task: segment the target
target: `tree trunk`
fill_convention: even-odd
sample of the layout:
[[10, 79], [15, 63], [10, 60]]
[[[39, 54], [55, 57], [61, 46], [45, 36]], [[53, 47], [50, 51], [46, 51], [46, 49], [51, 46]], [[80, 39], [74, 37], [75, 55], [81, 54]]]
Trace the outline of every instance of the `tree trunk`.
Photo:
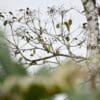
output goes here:
[[[91, 79], [92, 87], [96, 87], [95, 88], [97, 87], [97, 82], [96, 82], [98, 75], [100, 76], [99, 72], [98, 71], [100, 70], [100, 63], [99, 59], [100, 59], [97, 55], [99, 55], [100, 51], [100, 36], [99, 29], [98, 18], [98, 14], [96, 4], [96, 0], [81, 0], [85, 11], [85, 15], [87, 20], [87, 57], [91, 58], [92, 60], [91, 59], [88, 65], [89, 69], [89, 70], [91, 73]], [[99, 67], [99, 70], [98, 69]]]
[[96, 55], [99, 54], [100, 51], [99, 46], [100, 42], [99, 35], [99, 28], [98, 19], [98, 15], [96, 5], [95, 0], [82, 0], [82, 1], [84, 8], [87, 21], [87, 27], [88, 31], [87, 36], [88, 40], [87, 38], [87, 44], [88, 42], [87, 47], [88, 57], [91, 57]]

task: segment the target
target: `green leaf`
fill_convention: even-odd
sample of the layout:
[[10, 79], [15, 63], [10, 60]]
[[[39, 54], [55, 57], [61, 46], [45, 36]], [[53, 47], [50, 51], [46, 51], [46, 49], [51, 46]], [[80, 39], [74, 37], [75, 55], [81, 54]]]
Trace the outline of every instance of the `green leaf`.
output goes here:
[[59, 22], [56, 26], [56, 28], [60, 28]]
[[68, 22], [64, 22], [64, 24], [66, 27], [69, 32], [72, 24], [72, 20], [70, 19], [69, 18]]
[[65, 41], [70, 41], [70, 39], [68, 35], [65, 39], [67, 40]]
[[26, 40], [28, 44], [30, 42], [30, 38], [26, 36]]
[[68, 31], [70, 31], [70, 27], [68, 23], [66, 22], [64, 22], [64, 24], [66, 27]]
[[34, 55], [36, 52], [36, 50], [35, 49], [32, 50], [33, 52]]
[[9, 14], [12, 15], [14, 14], [10, 11]]
[[38, 86], [40, 85], [32, 85], [27, 92], [27, 94], [26, 92], [23, 96], [23, 100], [34, 100], [32, 99], [36, 100], [40, 100], [40, 98], [45, 97], [45, 94], [44, 94], [46, 90], [42, 85]]
[[0, 17], [4, 18], [4, 15], [0, 14]]
[[69, 26], [73, 25], [72, 24], [72, 20], [70, 18], [68, 21]]
[[3, 24], [5, 27], [7, 25], [8, 21], [6, 19]]

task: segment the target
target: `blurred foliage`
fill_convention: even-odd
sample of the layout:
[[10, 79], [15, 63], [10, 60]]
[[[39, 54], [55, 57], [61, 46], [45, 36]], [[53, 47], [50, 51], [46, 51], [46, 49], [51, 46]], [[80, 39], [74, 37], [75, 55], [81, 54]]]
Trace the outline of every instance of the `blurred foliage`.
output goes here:
[[5, 43], [5, 42], [2, 37], [4, 36], [4, 33], [0, 32], [0, 100], [54, 100], [54, 96], [61, 93], [62, 95], [62, 93], [66, 94], [66, 98], [67, 96], [69, 97], [65, 100], [100, 100], [100, 93], [99, 89], [97, 90], [93, 90], [91, 87], [90, 89], [88, 84], [81, 84], [86, 81], [86, 78], [87, 74], [82, 70], [80, 70], [80, 65], [77, 64], [72, 62], [68, 62], [65, 64], [59, 67], [55, 70], [50, 74], [50, 71], [48, 71], [48, 68], [43, 67], [33, 76], [28, 76], [27, 71], [22, 65], [14, 62], [11, 58], [9, 53], [9, 49], [7, 48], [8, 47], [1, 44]]
[[[12, 60], [9, 53], [9, 49], [8, 49], [5, 41], [4, 40], [4, 33], [0, 31], [0, 66], [1, 72], [0, 70], [0, 76], [3, 76], [1, 75], [2, 73], [4, 77], [3, 77], [3, 81], [5, 77], [6, 79], [6, 77], [15, 75], [19, 76], [22, 75], [20, 76], [25, 75], [27, 74], [27, 73], [24, 67], [22, 67], [22, 65], [12, 61]], [[0, 77], [0, 80], [2, 80], [2, 77]]]

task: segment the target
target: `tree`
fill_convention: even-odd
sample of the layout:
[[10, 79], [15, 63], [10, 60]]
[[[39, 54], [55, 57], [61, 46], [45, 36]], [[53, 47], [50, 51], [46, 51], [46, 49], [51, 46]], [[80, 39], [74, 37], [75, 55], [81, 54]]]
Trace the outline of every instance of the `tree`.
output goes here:
[[95, 58], [96, 58], [96, 60], [94, 59], [92, 62], [91, 60], [88, 64], [89, 68], [90, 75], [91, 73], [92, 84], [94, 87], [95, 89], [97, 86], [97, 81], [96, 83], [97, 78], [99, 81], [100, 75], [99, 71], [100, 69], [99, 56], [98, 58], [100, 51], [100, 35], [99, 26], [98, 19], [99, 13], [97, 9], [98, 9], [96, 6], [96, 0], [82, 0], [83, 5], [84, 7], [85, 13], [87, 20], [87, 24], [88, 34], [87, 32], [88, 37], [87, 41], [88, 41], [87, 47], [88, 53], [88, 57], [91, 57], [92, 59]]
[[[15, 17], [13, 13], [9, 12], [10, 17], [11, 19], [10, 20], [6, 19], [6, 15], [3, 14], [5, 13], [0, 13], [0, 17], [4, 20], [4, 26], [10, 26], [13, 40], [11, 42], [8, 38], [4, 37], [2, 33], [0, 35], [1, 35], [0, 40], [0, 44], [2, 44], [0, 49], [0, 83], [0, 99], [5, 100], [34, 100], [32, 99], [39, 100], [53, 100], [53, 98], [56, 94], [63, 93], [69, 98], [66, 99], [77, 100], [83, 100], [83, 98], [87, 100], [99, 100], [100, 98], [100, 92], [98, 84], [100, 85], [96, 80], [100, 80], [100, 66], [99, 59], [100, 61], [99, 51], [100, 53], [99, 46], [100, 41], [99, 37], [100, 33], [99, 35], [98, 17], [99, 13], [97, 13], [96, 1], [94, 0], [82, 0], [82, 1], [87, 22], [83, 23], [82, 31], [83, 29], [85, 33], [85, 38], [82, 37], [81, 41], [78, 41], [80, 37], [78, 39], [78, 36], [72, 37], [71, 27], [73, 23], [73, 19], [68, 19], [67, 22], [64, 18], [65, 14], [74, 8], [72, 8], [67, 10], [61, 9], [63, 8], [57, 9], [48, 7], [49, 11], [48, 12], [50, 16], [53, 29], [53, 34], [52, 31], [48, 32], [48, 27], [46, 26], [50, 24], [48, 23], [43, 24], [41, 19], [39, 9], [37, 13], [38, 15], [39, 16], [34, 16], [31, 14], [35, 14], [28, 8], [24, 9], [20, 9], [22, 15], [17, 17]], [[43, 62], [39, 64], [47, 63], [49, 58], [55, 57], [54, 63], [61, 64], [59, 61], [58, 56], [67, 57], [68, 57], [72, 59], [72, 61], [66, 63], [64, 66], [60, 67], [54, 71], [50, 72], [50, 77], [46, 74], [44, 78], [44, 72], [42, 71], [46, 70], [47, 71], [46, 69], [42, 69], [33, 76], [35, 77], [29, 77], [25, 68], [19, 64], [15, 63], [11, 58], [9, 54], [8, 48], [3, 46], [3, 44], [6, 44], [3, 39], [5, 39], [8, 43], [8, 45], [5, 45], [10, 47], [11, 48], [9, 49], [14, 51], [15, 56], [20, 54], [21, 57], [20, 60], [23, 59], [25, 60], [27, 64], [31, 65], [35, 64], [36, 66], [40, 60], [41, 61]], [[73, 47], [80, 47], [84, 44], [86, 43], [87, 41], [87, 56], [85, 57], [79, 56], [74, 54], [72, 50]], [[43, 51], [47, 53], [47, 57], [36, 58], [36, 56], [35, 55], [38, 49]], [[25, 41], [28, 45], [28, 50], [25, 46], [25, 48], [21, 48], [17, 41], [17, 38], [22, 40], [20, 41]], [[31, 56], [35, 57], [33, 58], [35, 59], [29, 58], [24, 54], [29, 50], [29, 53], [32, 52]], [[56, 22], [57, 18], [55, 20], [56, 14], [59, 14], [61, 19], [59, 22]], [[91, 87], [90, 88], [88, 83], [87, 85], [86, 79], [88, 79], [89, 83], [91, 83]], [[81, 83], [80, 85], [80, 81], [85, 81], [85, 86]], [[33, 46], [33, 48], [29, 48], [29, 44]], [[64, 54], [61, 50], [61, 48], [65, 50]], [[86, 67], [86, 69], [84, 70], [80, 68], [82, 67]], [[20, 27], [13, 26], [16, 24], [20, 25], [18, 26]], [[53, 63], [52, 60], [49, 62]], [[3, 78], [1, 78], [1, 77], [3, 74]], [[81, 62], [84, 60], [84, 63]], [[6, 74], [1, 73], [1, 71], [4, 73]], [[15, 37], [16, 35], [17, 37], [16, 39]], [[81, 35], [83, 34], [82, 32]]]
[[[7, 34], [12, 36], [12, 41], [8, 39], [6, 39], [10, 45], [10, 47], [14, 53], [15, 56], [19, 56], [20, 54], [20, 60], [25, 60], [28, 65], [35, 65], [49, 63], [61, 64], [61, 59], [70, 58], [71, 58], [74, 60], [84, 60], [85, 58], [81, 56], [76, 54], [73, 52], [73, 48], [81, 48], [85, 43], [86, 37], [83, 35], [85, 34], [84, 31], [81, 32], [83, 33], [77, 33], [73, 37], [74, 31], [82, 30], [84, 30], [82, 28], [76, 29], [72, 31], [71, 32], [71, 28], [73, 24], [73, 20], [70, 18], [67, 19], [68, 12], [72, 11], [70, 10], [76, 10], [73, 8], [67, 9], [67, 10], [62, 6], [58, 8], [54, 7], [48, 7], [48, 11], [47, 12], [49, 17], [48, 21], [44, 21], [43, 16], [40, 11], [41, 10], [35, 11], [37, 10], [32, 10], [29, 8], [24, 9], [20, 9], [19, 12], [20, 12], [18, 16], [16, 16], [11, 12], [5, 13], [7, 14], [1, 13], [2, 20], [5, 27], [10, 27], [11, 34]], [[10, 17], [7, 17], [8, 16]], [[17, 25], [19, 26], [16, 26]], [[51, 59], [52, 58], [54, 59]]]
[[[54, 71], [48, 73], [47, 68], [47, 65], [46, 67], [39, 70], [35, 75], [30, 77], [27, 73], [26, 69], [20, 64], [19, 63], [12, 60], [9, 54], [9, 52], [8, 48], [1, 45], [0, 52], [0, 100], [39, 100], [54, 100], [55, 95], [62, 94], [62, 92], [65, 96], [65, 100], [83, 100], [83, 98], [86, 100], [99, 100], [100, 98], [100, 93], [99, 89], [95, 91], [88, 88], [87, 89], [88, 84], [85, 88], [85, 85], [83, 85], [83, 79], [86, 79], [87, 75], [84, 71], [80, 70], [81, 65], [74, 63], [76, 62], [70, 62], [66, 64], [65, 64]], [[2, 44], [6, 42], [4, 40], [3, 42], [3, 37], [1, 37], [0, 38], [0, 43]], [[0, 35], [3, 36], [4, 33], [0, 32]], [[45, 75], [44, 71], [46, 71], [47, 72]]]
[[[84, 12], [81, 12], [74, 8], [67, 9], [67, 10], [62, 7], [62, 6], [58, 8], [52, 7], [48, 7], [48, 9], [49, 21], [44, 22], [44, 20], [42, 17], [42, 13], [38, 10], [31, 10], [30, 8], [22, 9], [19, 10], [20, 14], [17, 16], [12, 12], [4, 13], [0, 13], [0, 16], [3, 22], [4, 26], [9, 26], [11, 30], [12, 41], [9, 40], [9, 38], [4, 38], [8, 41], [8, 45], [14, 53], [14, 55], [19, 57], [19, 60], [23, 60], [21, 61], [25, 63], [25, 65], [28, 64], [29, 66], [34, 65], [39, 65], [47, 63], [50, 63], [61, 64], [61, 60], [64, 58], [70, 58], [76, 62], [81, 64], [84, 60], [89, 69], [87, 69], [90, 74], [90, 75], [92, 82], [93, 86], [96, 78], [99, 74], [98, 69], [100, 64], [99, 63], [99, 55], [98, 57], [100, 51], [99, 49], [100, 41], [99, 37], [99, 32], [98, 17], [99, 13], [97, 13], [96, 1], [94, 0], [81, 0], [84, 8]], [[75, 35], [75, 33], [76, 29], [73, 33], [71, 30], [71, 28], [73, 24], [73, 20], [70, 18], [66, 19], [66, 15], [72, 10], [75, 10], [82, 14], [85, 12], [85, 15], [87, 20], [88, 21], [83, 23], [81, 28], [77, 28], [83, 31]], [[73, 48], [81, 48], [85, 45], [87, 49], [87, 54], [86, 56], [82, 56], [78, 55], [73, 52]], [[95, 64], [94, 58], [98, 59]]]

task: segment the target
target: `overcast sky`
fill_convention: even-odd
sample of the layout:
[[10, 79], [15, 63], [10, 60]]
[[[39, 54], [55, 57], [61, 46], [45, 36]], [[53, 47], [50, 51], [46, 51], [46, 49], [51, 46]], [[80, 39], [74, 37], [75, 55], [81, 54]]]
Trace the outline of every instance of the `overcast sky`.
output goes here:
[[[3, 11], [1, 10], [15, 11], [19, 9], [29, 7], [33, 9], [35, 8], [36, 9], [40, 8], [42, 10], [46, 10], [47, 7], [50, 6], [54, 5], [58, 7], [59, 6], [64, 5], [65, 8], [70, 8], [71, 7], [75, 8], [79, 10], [82, 10], [82, 7], [81, 0], [0, 0], [0, 10]], [[74, 28], [78, 25], [82, 24], [83, 21], [84, 23], [84, 18], [81, 17], [83, 16], [77, 13], [78, 12], [74, 12], [70, 14], [72, 19], [75, 19], [73, 21], [74, 27], [72, 28]], [[98, 5], [100, 5], [100, 0], [96, 0], [98, 1]], [[75, 51], [78, 52], [79, 54], [79, 51]]]
[[79, 8], [81, 7], [81, 0], [0, 0], [0, 10], [5, 10], [3, 9], [8, 10], [14, 10], [27, 7], [35, 8], [39, 8], [40, 7], [42, 9], [46, 8], [47, 6], [54, 5], [58, 6], [59, 5], [63, 4], [67, 7], [73, 6]]
[[[57, 7], [62, 6], [60, 5], [65, 5], [63, 6], [67, 9], [72, 7], [79, 10], [82, 10], [82, 7], [81, 0], [0, 0], [0, 10], [3, 11], [1, 10], [15, 11], [19, 9], [29, 7], [33, 9], [37, 9], [39, 8], [40, 10], [44, 10], [48, 11], [47, 10], [46, 8], [49, 6], [53, 6], [53, 5]], [[82, 15], [75, 11], [71, 11], [73, 12], [69, 13], [69, 17], [73, 20], [73, 25], [72, 30], [75, 30], [78, 26], [79, 28], [79, 24], [80, 25], [84, 22], [84, 18], [82, 18]], [[78, 52], [79, 54], [79, 51], [76, 50], [76, 54]]]

